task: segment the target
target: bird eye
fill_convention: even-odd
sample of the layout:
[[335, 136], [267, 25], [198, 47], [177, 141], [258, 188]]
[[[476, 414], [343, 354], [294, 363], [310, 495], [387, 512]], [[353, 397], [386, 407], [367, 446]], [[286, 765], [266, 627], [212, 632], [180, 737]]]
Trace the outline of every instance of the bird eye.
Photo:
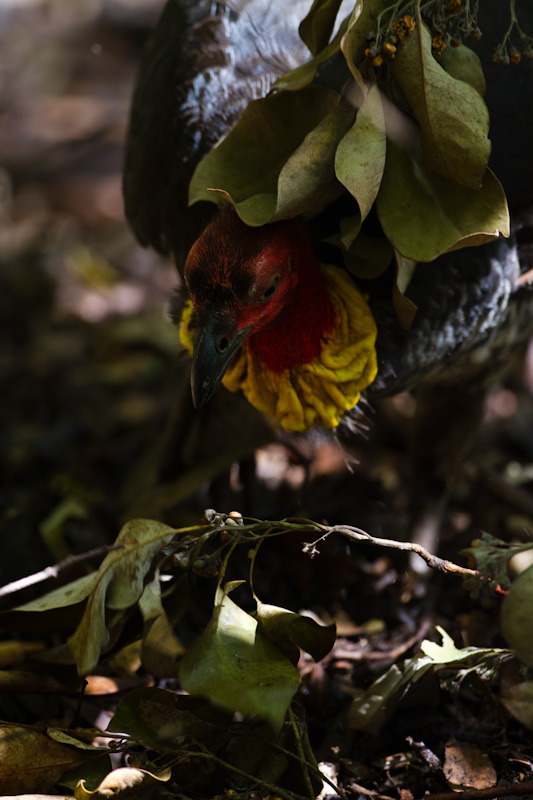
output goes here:
[[266, 301], [270, 299], [274, 296], [278, 289], [280, 280], [280, 275], [276, 275], [261, 296], [261, 301]]

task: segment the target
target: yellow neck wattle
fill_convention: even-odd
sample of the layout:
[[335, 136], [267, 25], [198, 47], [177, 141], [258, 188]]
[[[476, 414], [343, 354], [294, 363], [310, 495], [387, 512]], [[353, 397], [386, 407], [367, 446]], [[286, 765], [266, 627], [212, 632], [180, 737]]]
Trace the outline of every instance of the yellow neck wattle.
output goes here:
[[[336, 267], [321, 265], [324, 282], [335, 312], [336, 323], [323, 342], [320, 354], [311, 362], [277, 373], [269, 370], [261, 360], [252, 354], [245, 343], [223, 377], [224, 386], [234, 392], [241, 390], [251, 404], [267, 415], [274, 416], [286, 432], [305, 432], [316, 426], [332, 428], [338, 425], [343, 415], [358, 403], [362, 391], [372, 383], [377, 373], [377, 361], [375, 347], [377, 329], [367, 302], [347, 274]], [[181, 343], [192, 353], [192, 334], [191, 329], [192, 305], [187, 303], [182, 316], [180, 331]]]

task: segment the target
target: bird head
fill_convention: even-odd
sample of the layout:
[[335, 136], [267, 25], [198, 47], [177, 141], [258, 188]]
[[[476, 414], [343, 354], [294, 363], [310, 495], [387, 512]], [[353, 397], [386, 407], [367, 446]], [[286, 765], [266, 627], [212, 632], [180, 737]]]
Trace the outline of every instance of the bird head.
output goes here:
[[[218, 215], [208, 226], [190, 250], [184, 267], [184, 276], [193, 307], [194, 345], [191, 383], [194, 404], [199, 409], [208, 401], [232, 360], [246, 340], [268, 367], [278, 373], [299, 363], [314, 358], [319, 350], [323, 330], [316, 316], [314, 324], [307, 325], [298, 315], [298, 309], [304, 306], [307, 317], [315, 310], [318, 297], [328, 324], [332, 313], [309, 238], [302, 223], [292, 220], [255, 228], [245, 225], [233, 210], [228, 210]], [[294, 325], [300, 326], [299, 336], [294, 335]]]

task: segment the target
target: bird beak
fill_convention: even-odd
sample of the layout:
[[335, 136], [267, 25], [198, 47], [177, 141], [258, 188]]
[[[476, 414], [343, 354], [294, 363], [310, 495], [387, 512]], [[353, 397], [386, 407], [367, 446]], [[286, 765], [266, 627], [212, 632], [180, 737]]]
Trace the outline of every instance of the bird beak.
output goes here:
[[198, 330], [194, 341], [191, 380], [192, 395], [194, 407], [199, 410], [208, 402], [217, 386], [222, 379], [230, 363], [250, 332], [251, 326], [236, 332], [233, 324], [229, 323], [228, 318], [220, 315], [209, 315], [202, 326]]

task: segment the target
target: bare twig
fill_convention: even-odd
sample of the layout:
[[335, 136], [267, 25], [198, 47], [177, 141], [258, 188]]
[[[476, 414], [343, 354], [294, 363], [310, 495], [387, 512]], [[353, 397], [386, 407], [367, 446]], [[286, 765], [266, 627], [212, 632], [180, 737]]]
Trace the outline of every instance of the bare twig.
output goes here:
[[[280, 521], [263, 521], [251, 518], [240, 518], [237, 528], [245, 542], [256, 541], [258, 537], [263, 538], [278, 536], [291, 531], [303, 533], [309, 532], [321, 534], [317, 539], [304, 545], [304, 551], [312, 557], [319, 552], [317, 546], [332, 534], [339, 534], [353, 541], [362, 541], [375, 546], [417, 553], [431, 568], [444, 572], [477, 579], [495, 590], [499, 589], [496, 583], [477, 570], [461, 566], [432, 554], [419, 544], [414, 542], [404, 542], [373, 536], [358, 527], [343, 525], [330, 526], [318, 523], [308, 519], [292, 518], [287, 518]], [[213, 521], [217, 526], [217, 530], [230, 534], [236, 534], [235, 520], [226, 515], [213, 512]]]
[[[239, 541], [247, 543], [292, 532], [321, 534], [315, 541], [305, 544], [304, 549], [311, 557], [318, 552], [317, 545], [332, 534], [339, 534], [353, 541], [363, 541], [371, 545], [416, 553], [432, 568], [443, 572], [476, 578], [497, 590], [496, 583], [482, 575], [479, 571], [460, 566], [452, 562], [431, 554], [423, 547], [417, 543], [397, 541], [373, 536], [360, 528], [344, 525], [329, 526], [306, 519], [294, 518], [287, 518], [280, 521], [266, 521], [250, 518], [239, 518], [209, 510], [206, 514], [206, 524], [176, 530], [176, 537], [192, 531], [203, 534], [180, 541], [179, 549], [183, 552], [192, 552], [190, 560], [191, 564], [199, 554], [204, 544], [218, 534], [223, 534], [227, 537], [220, 550], [238, 545]], [[8, 584], [0, 588], [0, 597], [15, 593], [28, 587], [49, 579], [57, 578], [60, 573], [75, 564], [97, 556], [102, 556], [127, 546], [121, 543], [96, 548], [79, 555], [69, 556], [57, 564]]]
[[334, 526], [332, 532], [338, 533], [354, 541], [365, 541], [372, 545], [417, 553], [430, 567], [448, 573], [454, 573], [467, 576], [482, 577], [478, 571], [460, 566], [452, 562], [431, 554], [423, 547], [417, 543], [411, 542], [401, 542], [372, 536], [361, 529], [348, 526]]
[[32, 574], [0, 587], [0, 597], [15, 593], [43, 581], [57, 578], [59, 574], [77, 563], [83, 562], [91, 558], [106, 555], [110, 552], [124, 548], [125, 544], [115, 544], [111, 545], [104, 545], [78, 555], [70, 555], [60, 562], [52, 566], [49, 566], [38, 572]]

